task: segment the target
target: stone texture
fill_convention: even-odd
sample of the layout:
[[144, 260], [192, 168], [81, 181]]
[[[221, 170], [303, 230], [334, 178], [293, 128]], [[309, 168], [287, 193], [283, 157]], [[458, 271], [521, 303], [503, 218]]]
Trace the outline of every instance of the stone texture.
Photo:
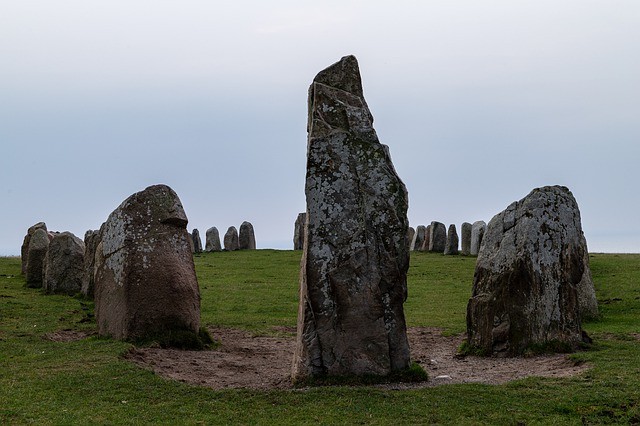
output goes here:
[[573, 348], [582, 341], [581, 319], [577, 288], [585, 272], [584, 260], [586, 248], [582, 231], [578, 206], [571, 192], [565, 187], [553, 186], [535, 189], [523, 199], [513, 203], [491, 220], [486, 230], [477, 260], [472, 295], [467, 307], [467, 325], [468, 343], [490, 354], [513, 356], [520, 355], [533, 345]]
[[244, 221], [241, 225], [239, 230], [239, 234], [238, 241], [239, 249], [244, 250], [256, 250], [256, 244], [254, 230], [253, 226], [250, 222]]
[[458, 248], [459, 240], [455, 224], [450, 224], [446, 236], [446, 244], [444, 250], [444, 255], [457, 255], [459, 252]]
[[205, 249], [207, 252], [220, 251], [222, 250], [218, 229], [215, 227], [210, 227], [206, 232], [206, 242]]
[[100, 240], [100, 235], [99, 230], [89, 230], [85, 232], [84, 241], [85, 249], [84, 260], [83, 275], [81, 289], [82, 294], [93, 299], [95, 284], [95, 253]]
[[412, 251], [414, 250], [413, 241], [416, 232], [415, 229], [413, 227], [409, 227], [408, 229], [407, 236], [407, 245], [409, 250]]
[[424, 251], [424, 244], [426, 233], [426, 228], [424, 225], [420, 225], [416, 227], [416, 228], [412, 243], [413, 250], [418, 251]]
[[318, 375], [356, 375], [369, 374], [384, 375], [409, 367], [409, 351], [403, 307], [407, 294], [406, 280], [409, 261], [406, 239], [408, 198], [406, 188], [393, 167], [387, 147], [380, 143], [372, 126], [373, 119], [364, 99], [357, 62], [353, 56], [348, 56], [318, 74], [309, 89], [308, 148], [306, 183], [305, 187], [308, 216], [305, 245], [301, 265], [297, 339], [292, 371], [294, 382]]
[[25, 274], [27, 287], [34, 288], [40, 288], [43, 284], [44, 263], [50, 242], [49, 236], [46, 230], [42, 228], [38, 228], [34, 230], [29, 239], [29, 246], [27, 252], [27, 262]]
[[228, 251], [233, 251], [239, 249], [239, 239], [237, 230], [234, 226], [230, 226], [224, 236], [224, 249]]
[[294, 234], [293, 238], [294, 250], [302, 250], [304, 245], [304, 230], [306, 219], [306, 212], [302, 212], [304, 213], [299, 213], [296, 219], [294, 227]]
[[472, 224], [471, 238], [470, 251], [470, 255], [477, 256], [480, 250], [481, 245], [486, 228], [486, 223], [483, 221], [477, 221]]
[[465, 256], [470, 255], [471, 241], [472, 228], [472, 224], [468, 223], [469, 222], [464, 222], [461, 226], [461, 254]]
[[193, 252], [196, 253], [202, 253], [202, 244], [198, 229], [194, 228], [192, 231], [191, 236], [193, 243]]
[[45, 222], [39, 222], [28, 228], [27, 233], [23, 239], [23, 243], [21, 247], [21, 271], [23, 275], [26, 275], [27, 266], [28, 258], [28, 253], [30, 240], [34, 232], [38, 229], [44, 229], [45, 232], [47, 232], [47, 228]]
[[82, 284], [84, 273], [84, 265], [85, 245], [82, 240], [70, 232], [63, 232], [55, 235], [50, 242], [45, 261], [44, 269], [43, 286], [44, 291], [49, 294], [60, 293], [70, 295], [75, 295], [81, 291]]
[[191, 334], [196, 338], [200, 324], [200, 299], [193, 258], [189, 243], [192, 239], [186, 228], [188, 221], [181, 203], [176, 193], [166, 185], [154, 185], [127, 198], [109, 217], [101, 228], [100, 242], [96, 250], [95, 311], [99, 334], [126, 340], [161, 339], [165, 336], [180, 334]]
[[578, 301], [581, 315], [583, 320], [588, 319], [594, 319], [599, 317], [599, 312], [595, 290], [595, 288], [590, 270], [589, 260], [589, 256], [586, 239], [583, 234], [582, 243], [584, 248], [583, 265], [584, 271], [577, 288], [578, 296]]
[[444, 224], [436, 221], [432, 221], [430, 225], [429, 234], [429, 241], [428, 250], [429, 252], [444, 253], [445, 248], [447, 240], [447, 232], [446, 228]]

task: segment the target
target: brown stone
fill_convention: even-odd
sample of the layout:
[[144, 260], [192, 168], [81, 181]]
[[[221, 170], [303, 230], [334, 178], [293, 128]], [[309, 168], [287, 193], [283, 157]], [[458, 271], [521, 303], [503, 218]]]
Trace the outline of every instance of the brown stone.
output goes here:
[[44, 292], [49, 294], [60, 293], [70, 295], [74, 295], [81, 292], [84, 270], [85, 243], [71, 232], [63, 232], [55, 235], [50, 242], [46, 257], [45, 263], [43, 285]]

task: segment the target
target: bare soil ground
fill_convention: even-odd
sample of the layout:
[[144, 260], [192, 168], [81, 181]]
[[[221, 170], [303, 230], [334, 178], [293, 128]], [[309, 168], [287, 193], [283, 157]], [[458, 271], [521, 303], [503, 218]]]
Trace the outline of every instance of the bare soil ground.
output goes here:
[[[127, 358], [141, 367], [150, 369], [160, 376], [192, 384], [216, 389], [237, 388], [262, 389], [292, 388], [289, 376], [295, 341], [295, 330], [276, 329], [283, 337], [254, 336], [244, 331], [226, 328], [214, 328], [209, 330], [216, 341], [221, 342], [221, 346], [215, 350], [203, 351], [189, 351], [155, 348], [135, 348], [130, 351]], [[439, 328], [408, 328], [412, 360], [422, 365], [429, 375], [429, 381], [420, 383], [398, 383], [379, 386], [389, 389], [408, 389], [435, 386], [444, 384], [473, 382], [491, 384], [498, 384], [530, 376], [555, 377], [565, 377], [578, 374], [589, 368], [585, 365], [576, 365], [563, 354], [547, 355], [523, 358], [508, 358], [456, 357], [456, 351], [464, 336], [443, 336]]]

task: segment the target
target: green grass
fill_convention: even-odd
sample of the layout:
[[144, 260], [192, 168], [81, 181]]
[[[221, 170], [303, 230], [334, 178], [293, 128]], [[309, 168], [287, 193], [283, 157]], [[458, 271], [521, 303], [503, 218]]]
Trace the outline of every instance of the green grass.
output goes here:
[[[499, 386], [479, 385], [449, 385], [410, 391], [391, 391], [368, 387], [333, 386], [299, 390], [250, 391], [246, 390], [215, 391], [163, 379], [122, 359], [130, 344], [94, 337], [72, 342], [54, 342], [41, 338], [46, 333], [65, 329], [92, 330], [96, 324], [90, 320], [91, 302], [64, 296], [46, 296], [39, 290], [25, 288], [18, 258], [0, 258], [0, 424], [306, 424], [311, 423], [334, 424], [565, 424], [640, 423], [640, 296], [640, 255], [594, 255], [590, 257], [602, 318], [584, 326], [595, 341], [593, 349], [572, 355], [576, 362], [588, 362], [594, 367], [583, 375], [567, 379], [530, 378]], [[240, 327], [258, 334], [276, 334], [296, 325], [300, 252], [260, 250], [201, 254], [195, 258], [202, 293], [202, 324]], [[475, 259], [413, 252], [409, 274], [409, 298], [404, 306], [409, 326], [440, 326], [445, 334], [464, 332], [466, 303], [470, 294]]]

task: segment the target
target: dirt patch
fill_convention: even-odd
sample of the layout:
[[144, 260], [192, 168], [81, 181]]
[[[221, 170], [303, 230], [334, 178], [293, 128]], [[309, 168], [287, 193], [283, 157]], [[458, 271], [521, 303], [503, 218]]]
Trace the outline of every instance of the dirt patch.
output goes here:
[[[290, 333], [279, 337], [253, 336], [249, 333], [240, 330], [224, 328], [213, 328], [209, 330], [216, 340], [223, 344], [218, 349], [209, 351], [189, 351], [155, 348], [137, 348], [130, 351], [127, 358], [144, 368], [149, 368], [160, 376], [188, 383], [217, 389], [234, 388], [266, 389], [291, 388], [290, 377], [291, 362], [296, 336], [287, 329], [273, 331]], [[409, 328], [408, 333], [411, 349], [412, 360], [422, 365], [429, 375], [429, 381], [421, 383], [380, 385], [389, 389], [403, 389], [427, 387], [456, 383], [471, 383], [499, 384], [530, 376], [553, 377], [568, 377], [585, 371], [589, 366], [575, 364], [562, 354], [547, 355], [524, 358], [506, 358], [456, 357], [456, 350], [462, 342], [463, 336], [442, 336], [441, 330], [433, 328]]]
[[57, 342], [69, 342], [81, 340], [91, 336], [96, 335], [96, 331], [81, 331], [75, 330], [68, 329], [64, 330], [61, 330], [44, 334], [42, 337], [43, 339], [52, 341]]

